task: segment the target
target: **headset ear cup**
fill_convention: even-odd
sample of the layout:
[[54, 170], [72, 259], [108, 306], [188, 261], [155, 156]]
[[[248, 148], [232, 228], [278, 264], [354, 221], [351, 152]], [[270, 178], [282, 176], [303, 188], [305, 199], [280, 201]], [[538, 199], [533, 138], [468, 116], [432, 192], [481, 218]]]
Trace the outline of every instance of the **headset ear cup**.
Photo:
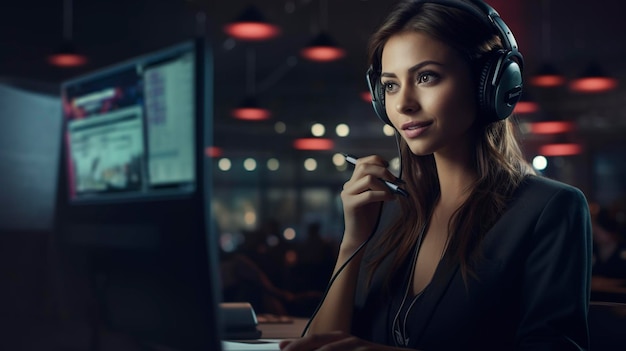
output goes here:
[[511, 115], [515, 107], [521, 96], [523, 84], [521, 68], [518, 62], [517, 62], [509, 52], [506, 57], [503, 59], [502, 68], [499, 73], [497, 89], [493, 94], [493, 98], [494, 114], [499, 120], [504, 119]]
[[[522, 79], [521, 66], [512, 58], [514, 57], [511, 53], [504, 50], [497, 50], [488, 53], [484, 59], [481, 72], [479, 76], [478, 98], [480, 117], [485, 123], [489, 123], [501, 120], [507, 118], [512, 112], [521, 94], [522, 86]], [[495, 80], [496, 84], [492, 85]]]
[[477, 97], [479, 108], [479, 118], [486, 123], [487, 123], [497, 120], [493, 103], [493, 93], [495, 89], [492, 85], [493, 78], [496, 73], [497, 64], [501, 56], [500, 50], [487, 53], [483, 59], [478, 81]]

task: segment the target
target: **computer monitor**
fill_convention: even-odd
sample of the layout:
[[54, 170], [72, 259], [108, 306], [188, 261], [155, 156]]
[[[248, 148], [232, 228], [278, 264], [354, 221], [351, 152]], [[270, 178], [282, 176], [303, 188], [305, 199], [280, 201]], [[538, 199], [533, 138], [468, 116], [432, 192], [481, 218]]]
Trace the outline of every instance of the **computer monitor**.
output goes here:
[[85, 202], [124, 201], [152, 199], [158, 197], [183, 196], [194, 194], [198, 179], [196, 169], [196, 126], [200, 121], [196, 120], [196, 57], [192, 46], [183, 45], [76, 79], [64, 83], [62, 88], [65, 143], [67, 196], [71, 203]]
[[96, 330], [104, 329], [128, 336], [144, 347], [159, 345], [179, 350], [219, 350], [217, 304], [219, 297], [216, 238], [211, 219], [211, 164], [203, 152], [212, 142], [212, 67], [210, 47], [204, 39], [195, 39], [63, 82], [61, 86], [63, 124], [58, 191], [55, 219], [55, 232], [65, 278], [65, 292], [71, 301], [76, 291], [85, 291], [87, 303], [73, 307], [84, 312]]

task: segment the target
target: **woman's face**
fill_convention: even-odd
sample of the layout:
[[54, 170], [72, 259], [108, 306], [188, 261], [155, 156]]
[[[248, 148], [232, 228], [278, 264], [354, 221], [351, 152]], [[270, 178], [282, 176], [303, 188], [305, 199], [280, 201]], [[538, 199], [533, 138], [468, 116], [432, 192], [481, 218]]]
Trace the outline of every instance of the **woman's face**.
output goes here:
[[476, 103], [474, 98], [475, 90], [469, 65], [451, 47], [421, 32], [402, 32], [391, 37], [384, 46], [382, 54], [382, 68], [381, 81], [385, 91], [385, 101], [386, 111], [392, 123], [407, 143], [412, 152], [417, 155], [425, 155], [436, 153], [456, 155], [467, 155], [471, 148], [472, 138], [470, 129], [476, 117]]

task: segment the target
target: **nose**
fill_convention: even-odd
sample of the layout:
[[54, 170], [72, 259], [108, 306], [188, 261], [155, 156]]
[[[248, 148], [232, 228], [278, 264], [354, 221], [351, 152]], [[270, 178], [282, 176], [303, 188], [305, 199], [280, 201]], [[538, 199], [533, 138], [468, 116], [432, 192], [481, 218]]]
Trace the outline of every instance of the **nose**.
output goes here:
[[398, 99], [396, 105], [396, 109], [398, 113], [409, 114], [419, 110], [420, 106], [415, 92], [412, 85], [405, 85], [405, 87], [401, 88], [397, 95]]

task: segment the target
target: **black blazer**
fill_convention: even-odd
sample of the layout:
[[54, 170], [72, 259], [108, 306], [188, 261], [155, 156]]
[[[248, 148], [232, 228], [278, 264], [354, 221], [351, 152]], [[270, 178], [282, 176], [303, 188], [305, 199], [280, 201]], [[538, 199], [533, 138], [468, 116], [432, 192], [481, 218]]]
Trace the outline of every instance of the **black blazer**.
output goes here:
[[[536, 176], [528, 176], [516, 192], [506, 211], [486, 235], [483, 242], [484, 259], [474, 268], [478, 279], [470, 278], [466, 287], [458, 265], [446, 253], [438, 266], [431, 282], [413, 307], [407, 321], [410, 348], [428, 351], [445, 350], [585, 350], [589, 347], [587, 317], [590, 292], [592, 238], [589, 211], [585, 197], [578, 189], [562, 183]], [[353, 318], [353, 335], [387, 345], [394, 345], [391, 325], [400, 305], [398, 294], [390, 291], [403, 291], [405, 272], [398, 272], [387, 282], [391, 260], [387, 258], [375, 273], [370, 286], [365, 287], [367, 259], [373, 248], [368, 247], [361, 268], [355, 299]], [[386, 204], [385, 214], [390, 211]]]

